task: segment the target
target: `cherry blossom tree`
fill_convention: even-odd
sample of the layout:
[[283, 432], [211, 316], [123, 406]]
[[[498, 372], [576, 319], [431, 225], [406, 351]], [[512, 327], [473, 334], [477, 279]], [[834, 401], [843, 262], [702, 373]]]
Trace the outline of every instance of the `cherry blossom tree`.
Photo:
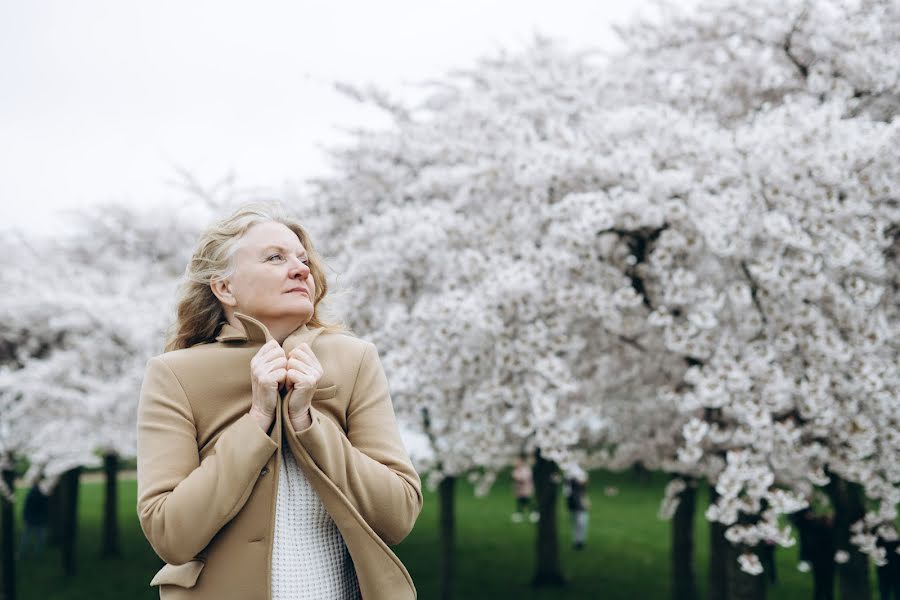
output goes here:
[[26, 459], [30, 467], [25, 476], [26, 483], [38, 483], [45, 493], [55, 492], [61, 481], [65, 499], [63, 565], [67, 574], [75, 571], [74, 535], [79, 470], [105, 464], [107, 483], [102, 554], [113, 555], [119, 552], [117, 518], [116, 481], [119, 457], [134, 456], [135, 446], [136, 399], [146, 359], [161, 350], [177, 279], [190, 249], [187, 229], [166, 212], [113, 205], [82, 212], [72, 231], [60, 236], [25, 242], [27, 260], [3, 271], [13, 292], [5, 298], [3, 344], [9, 351], [0, 374], [0, 408], [4, 430], [0, 440], [7, 460]]
[[[893, 476], [884, 458], [894, 455], [890, 405], [896, 405], [896, 286], [896, 209], [896, 128], [883, 125], [896, 117], [898, 103], [898, 7], [894, 2], [763, 3], [746, 6], [729, 5], [727, 11], [701, 7], [693, 16], [670, 19], [677, 27], [645, 25], [628, 29], [629, 59], [616, 65], [623, 73], [639, 69], [655, 96], [672, 106], [706, 110], [734, 130], [751, 182], [745, 193], [764, 202], [757, 211], [728, 208], [733, 226], [712, 225], [704, 237], [734, 257], [746, 275], [745, 304], [756, 311], [742, 344], [733, 344], [720, 367], [698, 366], [691, 375], [698, 387], [741, 394], [756, 388], [738, 410], [747, 414], [743, 437], [754, 450], [734, 455], [734, 470], [726, 468], [730, 503], [746, 483], [749, 459], [780, 481], [801, 489], [827, 484], [844, 533], [840, 555], [855, 557], [847, 538], [848, 510], [861, 517], [862, 499], [842, 492], [864, 482], [869, 498], [882, 498], [883, 514], [866, 518], [873, 528], [891, 516], [896, 499], [885, 480]], [[866, 564], [855, 558], [841, 568], [845, 594], [859, 594], [868, 580]], [[750, 375], [736, 390], [733, 383], [736, 363]], [[858, 541], [879, 558], [860, 523]], [[690, 428], [693, 440], [703, 440], [705, 427], [698, 421]], [[698, 443], [686, 440], [685, 455], [698, 454]], [[732, 406], [710, 406], [712, 399], [700, 403], [719, 414]], [[760, 567], [748, 556], [744, 563], [754, 572]], [[733, 508], [718, 514], [731, 522]], [[736, 231], [748, 233], [742, 245]], [[854, 423], [851, 436], [844, 424]], [[751, 227], [764, 225], [755, 235]]]
[[[388, 131], [360, 132], [355, 144], [334, 153], [340, 177], [321, 181], [317, 194], [333, 221], [325, 240], [335, 240], [338, 270], [357, 295], [349, 304], [359, 327], [384, 342], [399, 413], [430, 430], [436, 455], [434, 479], [483, 469], [485, 482], [521, 448], [536, 449], [569, 471], [600, 466], [619, 468], [638, 463], [711, 483], [718, 497], [706, 514], [742, 552], [739, 564], [748, 573], [761, 569], [752, 549], [763, 539], [791, 545], [790, 532], [778, 527], [778, 515], [796, 511], [811, 488], [839, 480], [859, 484], [884, 507], [870, 525], [890, 520], [894, 489], [891, 463], [894, 425], [896, 357], [896, 274], [896, 151], [897, 39], [891, 3], [763, 2], [750, 7], [720, 1], [664, 20], [627, 29], [628, 52], [608, 62], [564, 52], [541, 40], [525, 54], [484, 59], [474, 69], [451, 74], [421, 106], [406, 107], [373, 93], [395, 119]], [[674, 483], [667, 498], [668, 512], [677, 510], [674, 490], [692, 487]]]

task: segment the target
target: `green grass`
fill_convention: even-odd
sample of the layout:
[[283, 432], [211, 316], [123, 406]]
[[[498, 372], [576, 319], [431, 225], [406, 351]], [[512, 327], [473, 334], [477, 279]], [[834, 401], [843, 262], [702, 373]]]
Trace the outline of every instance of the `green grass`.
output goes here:
[[[578, 553], [570, 548], [568, 514], [560, 501], [558, 515], [562, 569], [569, 582], [565, 588], [533, 590], [529, 584], [534, 568], [535, 526], [529, 523], [512, 523], [510, 517], [514, 503], [508, 477], [501, 477], [486, 498], [475, 498], [468, 483], [457, 484], [457, 597], [461, 599], [551, 599], [600, 598], [604, 600], [669, 598], [669, 523], [658, 520], [656, 516], [665, 480], [658, 476], [642, 479], [632, 474], [594, 473], [589, 488], [592, 505], [587, 547]], [[78, 526], [78, 575], [69, 579], [62, 575], [58, 548], [49, 547], [41, 560], [29, 559], [18, 563], [17, 581], [20, 600], [158, 598], [157, 590], [147, 585], [161, 563], [142, 535], [135, 513], [136, 491], [135, 481], [121, 481], [119, 491], [122, 544], [125, 557], [112, 560], [99, 558], [103, 485], [83, 484], [79, 493], [80, 519]], [[394, 549], [411, 573], [422, 599], [438, 598], [437, 497], [426, 490], [424, 509], [411, 536]], [[811, 577], [796, 570], [796, 548], [777, 550], [778, 584], [770, 588], [768, 597], [773, 600], [790, 600], [811, 597]], [[707, 531], [700, 507], [696, 527], [698, 582], [703, 593], [706, 581]], [[21, 522], [21, 506], [26, 490], [19, 489], [16, 516]], [[617, 486], [619, 495], [605, 496], [605, 486]]]
[[[589, 599], [600, 598], [604, 600], [665, 599], [670, 597], [670, 523], [656, 517], [666, 479], [660, 476], [641, 478], [631, 474], [593, 473], [588, 491], [592, 504], [587, 547], [580, 552], [570, 549], [568, 514], [560, 497], [557, 514], [560, 533], [561, 562], [564, 575], [569, 581], [565, 588], [533, 590], [529, 584], [534, 571], [535, 525], [512, 523], [509, 517], [514, 504], [509, 478], [500, 478], [488, 498], [474, 498], [468, 485], [461, 484], [457, 493], [458, 567], [457, 597], [468, 599]], [[422, 599], [437, 598], [438, 580], [437, 498], [429, 493], [415, 531], [398, 549], [398, 554], [410, 570]], [[779, 550], [776, 554], [779, 583], [770, 589], [769, 598], [773, 600], [794, 600], [811, 596], [811, 577], [796, 570], [797, 548]], [[708, 530], [700, 507], [695, 529], [697, 575], [702, 598], [705, 594]], [[603, 491], [608, 486], [618, 487], [619, 495], [606, 496]]]
[[[32, 555], [17, 563], [17, 600], [134, 599], [159, 599], [157, 588], [149, 588], [149, 581], [162, 564], [145, 539], [136, 516], [136, 482], [132, 480], [120, 481], [118, 487], [120, 538], [123, 556], [118, 559], [100, 559], [101, 527], [104, 487], [103, 483], [83, 483], [79, 490], [79, 519], [77, 525], [77, 574], [71, 578], [63, 575], [59, 547], [45, 546], [43, 557], [35, 559]], [[27, 488], [17, 488], [17, 526], [15, 534], [17, 548], [20, 541], [22, 522], [22, 510]]]

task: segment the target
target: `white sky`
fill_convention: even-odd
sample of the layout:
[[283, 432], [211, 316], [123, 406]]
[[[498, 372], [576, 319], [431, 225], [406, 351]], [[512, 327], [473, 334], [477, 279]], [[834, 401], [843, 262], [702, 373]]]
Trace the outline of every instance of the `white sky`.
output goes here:
[[627, 21], [638, 9], [647, 10], [649, 1], [574, 0], [330, 1], [125, 0], [0, 0], [0, 231], [14, 227], [48, 234], [65, 225], [59, 209], [105, 200], [148, 203], [185, 195], [167, 183], [176, 179], [176, 166], [191, 172], [206, 186], [235, 171], [239, 184], [277, 191], [327, 169], [318, 145], [341, 138], [335, 127], [380, 124], [382, 115], [352, 102], [330, 89], [331, 80], [376, 84], [406, 98], [416, 80], [439, 77], [451, 68], [471, 66], [477, 57], [505, 48], [515, 51], [527, 45], [536, 31], [563, 40], [569, 48], [618, 47], [608, 24]]

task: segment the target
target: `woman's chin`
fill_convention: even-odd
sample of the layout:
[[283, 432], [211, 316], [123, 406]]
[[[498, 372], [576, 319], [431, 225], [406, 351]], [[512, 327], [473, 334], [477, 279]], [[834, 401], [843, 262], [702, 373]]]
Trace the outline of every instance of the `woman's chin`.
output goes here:
[[277, 321], [294, 320], [301, 324], [307, 323], [312, 317], [314, 310], [312, 304], [308, 302], [294, 303], [287, 306], [280, 306], [275, 310], [268, 310], [257, 318], [265, 322], [269, 320]]
[[296, 306], [292, 307], [288, 314], [302, 320], [304, 324], [312, 317], [314, 310], [312, 304], [308, 301]]

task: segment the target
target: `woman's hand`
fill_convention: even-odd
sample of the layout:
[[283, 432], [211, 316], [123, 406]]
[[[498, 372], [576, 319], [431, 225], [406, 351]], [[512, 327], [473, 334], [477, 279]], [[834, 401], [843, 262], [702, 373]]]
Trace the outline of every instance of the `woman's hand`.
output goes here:
[[323, 375], [323, 370], [318, 360], [307, 343], [301, 343], [289, 353], [287, 364], [287, 384], [294, 387], [289, 400], [288, 414], [295, 431], [306, 429], [311, 423], [311, 416], [309, 410], [313, 396], [319, 381]]
[[286, 380], [288, 361], [283, 348], [275, 340], [271, 340], [260, 348], [250, 363], [251, 371], [252, 402], [250, 411], [264, 431], [268, 431], [275, 416], [276, 404], [279, 398], [278, 389]]

